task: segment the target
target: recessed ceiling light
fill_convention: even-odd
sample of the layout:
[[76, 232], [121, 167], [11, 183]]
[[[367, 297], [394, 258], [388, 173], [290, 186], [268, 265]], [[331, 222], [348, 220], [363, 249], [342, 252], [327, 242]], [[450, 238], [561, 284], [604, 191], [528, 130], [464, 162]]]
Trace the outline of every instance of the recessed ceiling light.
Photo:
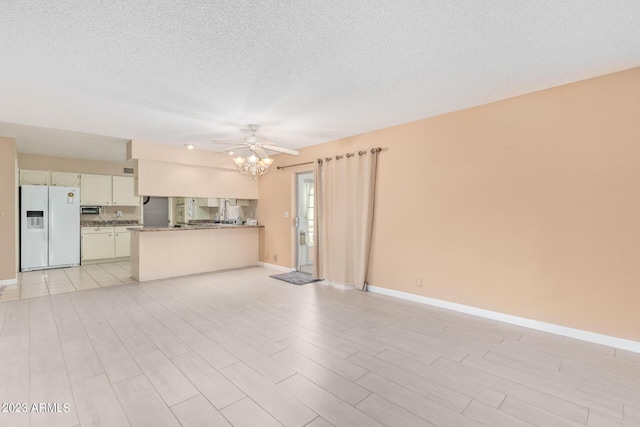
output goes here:
[[228, 154], [231, 155], [235, 154], [235, 152], [233, 151], [229, 151]]
[[195, 148], [195, 145], [191, 144], [184, 144], [184, 145], [187, 149], [191, 150]]

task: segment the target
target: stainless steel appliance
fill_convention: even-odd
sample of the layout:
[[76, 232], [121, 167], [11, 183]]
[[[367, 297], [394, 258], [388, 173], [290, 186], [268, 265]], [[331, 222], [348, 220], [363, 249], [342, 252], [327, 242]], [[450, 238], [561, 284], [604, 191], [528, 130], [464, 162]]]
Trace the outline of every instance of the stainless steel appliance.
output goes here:
[[25, 271], [70, 266], [80, 265], [80, 197], [79, 188], [75, 187], [25, 185], [20, 187], [21, 209], [21, 240], [20, 259], [21, 271]]

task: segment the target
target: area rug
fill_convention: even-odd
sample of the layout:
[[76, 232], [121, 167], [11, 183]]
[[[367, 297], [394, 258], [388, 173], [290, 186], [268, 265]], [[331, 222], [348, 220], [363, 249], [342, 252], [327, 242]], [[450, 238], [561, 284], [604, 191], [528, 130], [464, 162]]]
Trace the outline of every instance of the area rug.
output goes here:
[[322, 279], [315, 279], [309, 274], [296, 271], [292, 272], [272, 275], [270, 277], [290, 283], [297, 285], [302, 285], [314, 282], [321, 280]]

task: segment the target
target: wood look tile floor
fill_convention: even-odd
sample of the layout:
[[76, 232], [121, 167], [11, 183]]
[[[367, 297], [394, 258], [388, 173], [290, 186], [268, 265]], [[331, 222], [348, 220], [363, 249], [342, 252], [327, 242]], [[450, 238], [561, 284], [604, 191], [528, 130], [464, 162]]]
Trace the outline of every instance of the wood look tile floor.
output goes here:
[[[0, 426], [382, 426], [592, 426], [640, 426], [640, 355], [380, 295], [318, 283], [296, 286], [267, 277], [276, 272], [262, 267], [140, 283], [128, 283], [128, 265], [112, 264], [22, 276], [22, 285], [36, 288], [29, 298], [0, 303]], [[49, 404], [45, 411], [33, 411], [32, 404]]]

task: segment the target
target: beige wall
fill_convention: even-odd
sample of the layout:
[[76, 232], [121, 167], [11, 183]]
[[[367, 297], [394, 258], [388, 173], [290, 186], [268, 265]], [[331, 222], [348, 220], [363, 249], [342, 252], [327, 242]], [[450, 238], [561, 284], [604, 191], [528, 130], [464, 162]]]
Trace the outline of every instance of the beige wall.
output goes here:
[[108, 162], [58, 157], [24, 154], [18, 154], [18, 162], [20, 169], [43, 170], [48, 170], [60, 172], [71, 172], [100, 174], [126, 176], [132, 176], [123, 172], [123, 168], [136, 168], [135, 161], [117, 162]]
[[16, 162], [17, 153], [15, 139], [0, 137], [0, 281], [16, 279], [17, 267], [16, 261], [17, 259], [16, 235], [17, 213]]
[[239, 174], [236, 170], [224, 169], [154, 160], [138, 159], [137, 192], [142, 195], [171, 197], [220, 198], [231, 198], [258, 199], [258, 183], [249, 177]]
[[127, 147], [127, 155], [129, 159], [136, 159], [138, 167], [137, 182], [137, 190], [140, 195], [174, 197], [201, 197], [258, 199], [258, 183], [249, 177], [239, 174], [232, 161], [227, 154], [200, 150], [188, 150], [182, 147], [178, 147], [141, 141], [131, 141]]
[[[274, 166], [307, 161], [319, 156], [333, 155], [368, 147], [387, 147], [380, 155], [373, 245], [369, 283], [375, 286], [421, 295], [542, 321], [633, 340], [640, 340], [640, 270], [637, 266], [640, 255], [640, 140], [640, 119], [640, 68], [618, 73], [304, 149], [298, 158], [278, 156], [272, 170], [258, 181], [261, 198], [256, 217], [265, 227], [260, 244], [260, 260], [289, 267], [293, 266], [292, 244], [294, 231], [291, 219], [284, 218], [283, 211], [292, 211], [292, 176], [296, 171], [309, 170], [308, 165], [277, 172]], [[417, 277], [422, 279], [423, 287], [416, 287]]]

